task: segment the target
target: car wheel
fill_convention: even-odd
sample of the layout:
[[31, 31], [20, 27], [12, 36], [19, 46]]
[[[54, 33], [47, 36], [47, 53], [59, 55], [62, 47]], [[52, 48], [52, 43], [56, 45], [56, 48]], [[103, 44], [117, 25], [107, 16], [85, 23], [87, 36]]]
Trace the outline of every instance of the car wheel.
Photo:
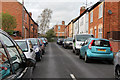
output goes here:
[[115, 80], [120, 80], [120, 67], [117, 67], [115, 71]]
[[110, 64], [114, 64], [114, 60], [110, 60], [109, 62]]
[[86, 63], [90, 62], [88, 61], [88, 57], [87, 54], [85, 54], [85, 58], [84, 59]]
[[81, 52], [79, 55], [79, 59], [82, 59]]
[[75, 54], [78, 55], [79, 55], [79, 53], [76, 49], [75, 51]]
[[42, 57], [41, 55], [39, 58], [39, 61], [41, 61]]
[[73, 48], [73, 53], [75, 53], [74, 49]]

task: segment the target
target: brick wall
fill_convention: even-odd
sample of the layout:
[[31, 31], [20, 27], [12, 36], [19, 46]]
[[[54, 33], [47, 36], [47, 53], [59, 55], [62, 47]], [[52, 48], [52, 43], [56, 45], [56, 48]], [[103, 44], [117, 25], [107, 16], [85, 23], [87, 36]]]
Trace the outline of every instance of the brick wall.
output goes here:
[[[91, 11], [89, 13], [89, 28], [88, 32], [90, 35], [90, 30], [93, 29], [92, 32], [92, 33], [95, 37], [95, 26], [96, 28], [96, 38], [98, 38], [98, 30], [99, 26], [102, 26], [103, 28], [103, 17], [101, 18], [99, 18], [99, 6], [102, 4], [99, 5]], [[93, 13], [93, 22], [90, 22], [91, 16], [90, 15], [92, 11]]]
[[112, 49], [113, 52], [118, 52], [120, 50], [120, 46], [118, 45], [120, 45], [120, 41], [116, 41], [110, 40], [112, 47], [113, 51]]
[[[22, 7], [20, 3], [16, 2], [2, 2], [2, 12], [6, 13], [7, 12], [11, 15], [15, 16], [17, 23], [17, 27], [13, 30], [18, 31], [20, 31], [18, 32], [22, 33]], [[21, 35], [23, 34], [19, 34]], [[19, 38], [21, 38], [20, 36]]]
[[[17, 39], [21, 39], [22, 37], [22, 8], [23, 8], [21, 3], [20, 3], [15, 0], [15, 2], [2, 2], [2, 11], [0, 11], [6, 13], [7, 12], [11, 15], [15, 16], [17, 23], [17, 27], [13, 30], [15, 31], [19, 31], [21, 36], [21, 37], [16, 36], [18, 37], [11, 36], [12, 38]], [[24, 9], [24, 38], [27, 38], [31, 37], [32, 38], [33, 37], [38, 37], [37, 30], [37, 26], [32, 19], [30, 15], [29, 17], [29, 14], [25, 8]], [[33, 34], [33, 27], [35, 29]], [[30, 25], [33, 24], [33, 26]], [[30, 35], [29, 33], [30, 31]], [[33, 35], [34, 33], [34, 36]]]
[[[65, 29], [66, 25], [64, 24], [60, 25], [55, 25], [54, 27], [54, 31], [56, 35], [57, 38], [58, 36], [61, 37], [65, 37]], [[58, 26], [60, 26], [60, 30], [58, 30]]]
[[[119, 8], [118, 4], [120, 3], [117, 2], [105, 2], [105, 13], [104, 17], [105, 15], [104, 20], [105, 18], [104, 25], [104, 38], [109, 38], [107, 36], [107, 32], [116, 31], [120, 31], [119, 22], [119, 16], [120, 14], [118, 13], [119, 11], [118, 12]], [[111, 10], [112, 12], [112, 14], [108, 14], [108, 10]], [[110, 35], [111, 35], [111, 34], [110, 33]]]

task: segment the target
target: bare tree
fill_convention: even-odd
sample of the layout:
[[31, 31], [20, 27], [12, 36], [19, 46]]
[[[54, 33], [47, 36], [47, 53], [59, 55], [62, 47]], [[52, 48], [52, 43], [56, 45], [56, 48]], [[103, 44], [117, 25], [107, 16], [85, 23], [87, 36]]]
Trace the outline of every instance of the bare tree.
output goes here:
[[39, 24], [39, 28], [37, 29], [42, 33], [40, 34], [44, 34], [47, 29], [49, 29], [49, 25], [51, 17], [52, 11], [53, 10], [48, 9], [44, 9], [40, 15], [38, 16], [37, 23]]

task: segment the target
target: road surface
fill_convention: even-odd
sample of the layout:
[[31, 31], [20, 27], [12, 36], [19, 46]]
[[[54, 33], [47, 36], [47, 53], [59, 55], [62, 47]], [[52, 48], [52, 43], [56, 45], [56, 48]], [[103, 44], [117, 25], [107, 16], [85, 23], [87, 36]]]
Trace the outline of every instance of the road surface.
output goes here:
[[113, 73], [113, 67], [114, 67], [113, 65], [108, 63], [109, 62], [101, 61], [93, 61], [89, 63], [85, 63], [84, 60], [79, 59], [79, 57], [73, 53], [72, 54], [72, 49], [65, 49], [61, 46], [55, 43], [49, 43], [46, 48], [46, 51], [45, 56], [44, 54], [41, 62], [37, 62], [36, 66], [33, 73], [32, 78], [36, 79], [45, 78], [49, 79], [52, 78], [59, 78], [63, 79], [62, 78], [66, 79], [77, 80], [83, 78], [89, 78], [87, 79], [92, 78], [114, 78]]

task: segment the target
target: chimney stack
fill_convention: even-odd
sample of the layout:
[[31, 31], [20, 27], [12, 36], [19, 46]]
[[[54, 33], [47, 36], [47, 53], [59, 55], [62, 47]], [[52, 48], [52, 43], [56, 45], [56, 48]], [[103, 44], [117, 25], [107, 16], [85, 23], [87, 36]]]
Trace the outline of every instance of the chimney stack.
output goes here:
[[86, 6], [82, 6], [80, 9], [80, 15], [86, 10], [85, 7]]
[[32, 13], [30, 12], [29, 13], [29, 14], [32, 18]]
[[62, 25], [65, 25], [65, 21], [62, 21]]

